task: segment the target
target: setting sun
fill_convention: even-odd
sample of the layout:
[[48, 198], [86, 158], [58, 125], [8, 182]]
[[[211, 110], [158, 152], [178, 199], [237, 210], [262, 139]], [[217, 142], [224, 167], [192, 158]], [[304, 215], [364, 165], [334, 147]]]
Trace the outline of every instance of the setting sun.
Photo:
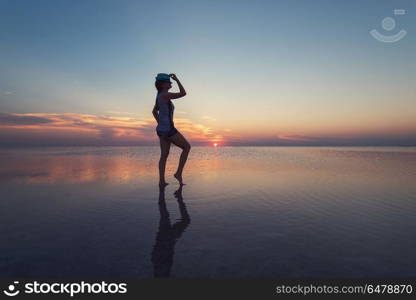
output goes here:
[[217, 143], [213, 143], [213, 146], [216, 147], [219, 145]]

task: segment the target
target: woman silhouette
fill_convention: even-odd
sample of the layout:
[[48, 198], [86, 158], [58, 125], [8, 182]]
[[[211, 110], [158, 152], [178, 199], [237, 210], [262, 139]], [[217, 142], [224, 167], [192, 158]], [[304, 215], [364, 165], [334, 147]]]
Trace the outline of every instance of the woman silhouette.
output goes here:
[[[182, 149], [177, 171], [174, 176], [182, 186], [183, 184], [182, 175], [183, 169], [187, 159], [191, 147], [189, 143], [181, 133], [175, 128], [173, 120], [174, 105], [171, 100], [183, 97], [186, 95], [186, 91], [175, 74], [158, 73], [156, 79], [155, 86], [157, 90], [156, 102], [152, 112], [158, 124], [156, 128], [157, 135], [159, 136], [161, 152], [159, 163], [159, 186], [165, 186], [168, 184], [165, 180], [165, 172], [166, 162], [168, 157], [171, 144], [172, 143]], [[168, 91], [172, 86], [170, 79], [171, 78], [176, 81], [180, 91], [177, 93], [172, 93]]]

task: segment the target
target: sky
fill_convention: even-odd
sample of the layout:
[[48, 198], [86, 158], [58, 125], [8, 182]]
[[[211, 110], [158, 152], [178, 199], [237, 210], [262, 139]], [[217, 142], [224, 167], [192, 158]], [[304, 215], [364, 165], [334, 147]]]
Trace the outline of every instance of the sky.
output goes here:
[[[355, 146], [416, 145], [416, 17], [416, 0], [331, 1], [327, 0], [192, 1], [60, 0], [46, 1], [0, 0], [0, 146], [99, 145], [157, 145], [156, 124], [152, 112], [156, 94], [154, 79], [157, 73], [176, 73], [188, 93], [184, 98], [173, 100], [175, 107], [175, 127], [194, 145], [268, 145]], [[390, 43], [379, 41], [369, 33], [373, 28], [385, 36], [391, 36], [405, 29], [407, 33], [400, 41]], [[382, 21], [389, 17], [395, 21], [393, 29], [387, 30]], [[405, 9], [405, 14], [395, 15], [394, 9]]]

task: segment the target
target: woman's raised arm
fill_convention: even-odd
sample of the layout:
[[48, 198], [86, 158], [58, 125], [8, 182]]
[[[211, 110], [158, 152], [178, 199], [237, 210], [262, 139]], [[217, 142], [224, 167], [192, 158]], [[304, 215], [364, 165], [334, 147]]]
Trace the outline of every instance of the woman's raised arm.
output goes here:
[[186, 95], [186, 92], [183, 86], [179, 80], [176, 76], [175, 74], [170, 74], [168, 75], [172, 77], [171, 78], [177, 82], [178, 86], [180, 91], [177, 93], [171, 93], [169, 92], [165, 94], [165, 99], [169, 100], [170, 99], [175, 99], [183, 97]]

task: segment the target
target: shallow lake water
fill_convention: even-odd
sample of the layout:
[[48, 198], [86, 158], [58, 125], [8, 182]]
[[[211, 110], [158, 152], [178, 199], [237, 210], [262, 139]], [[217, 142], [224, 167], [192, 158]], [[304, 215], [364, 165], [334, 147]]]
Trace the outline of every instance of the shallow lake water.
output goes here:
[[169, 184], [163, 191], [158, 188], [158, 147], [52, 147], [20, 149], [0, 149], [0, 184], [2, 195], [0, 202], [0, 232], [2, 239], [0, 246], [0, 276], [31, 277], [160, 277], [414, 277], [416, 273], [416, 147], [192, 147], [184, 173], [185, 185], [181, 188], [173, 177], [180, 154], [179, 148], [171, 148], [166, 171]]

